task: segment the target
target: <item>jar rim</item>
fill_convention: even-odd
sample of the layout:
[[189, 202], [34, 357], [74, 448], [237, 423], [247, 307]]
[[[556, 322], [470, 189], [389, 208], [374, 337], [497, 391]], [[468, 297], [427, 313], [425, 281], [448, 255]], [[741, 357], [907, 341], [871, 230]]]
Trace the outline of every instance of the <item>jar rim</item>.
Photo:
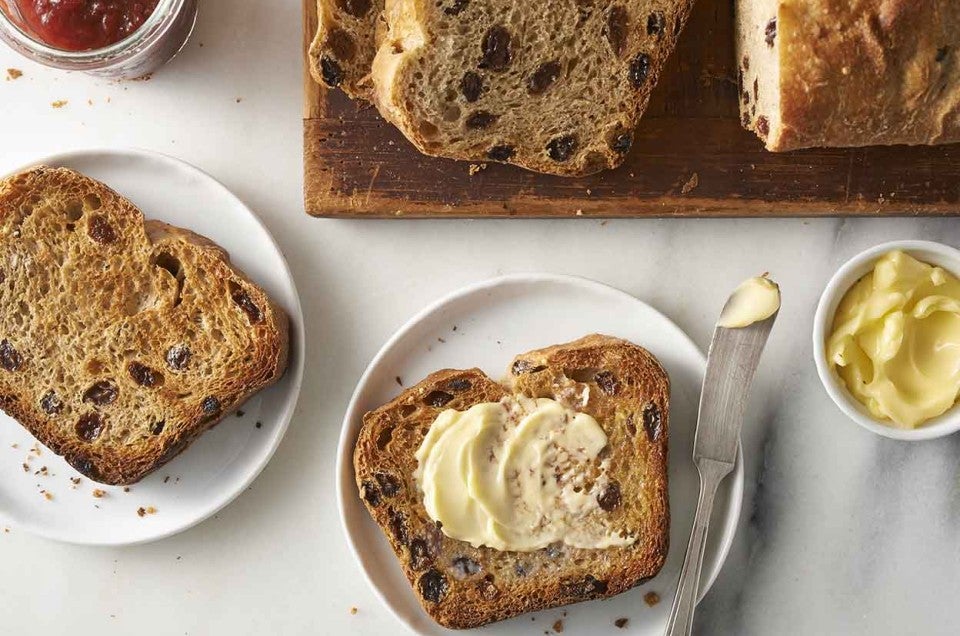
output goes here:
[[0, 1], [0, 29], [6, 29], [10, 35], [14, 37], [21, 46], [27, 47], [33, 52], [47, 57], [58, 58], [66, 62], [81, 64], [105, 59], [122, 53], [131, 46], [150, 34], [167, 20], [175, 18], [187, 0], [160, 0], [150, 17], [135, 31], [118, 42], [102, 48], [79, 51], [71, 51], [54, 47], [43, 42], [20, 27], [8, 14], [2, 6], [8, 3]]

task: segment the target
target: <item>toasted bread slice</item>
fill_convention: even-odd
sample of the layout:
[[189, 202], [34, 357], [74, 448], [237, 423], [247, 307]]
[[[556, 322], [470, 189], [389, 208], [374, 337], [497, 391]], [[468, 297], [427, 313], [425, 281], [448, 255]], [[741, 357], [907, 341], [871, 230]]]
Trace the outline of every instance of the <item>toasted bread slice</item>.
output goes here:
[[384, 13], [389, 28], [374, 59], [371, 75], [376, 106], [422, 153], [462, 160], [508, 162], [534, 171], [565, 176], [580, 176], [619, 166], [633, 143], [633, 135], [665, 60], [671, 53], [692, 6], [692, 0], [622, 0], [612, 1], [550, 0], [540, 3], [519, 3], [508, 0], [387, 0]]
[[231, 265], [227, 253], [202, 236], [155, 221], [146, 221], [134, 205], [104, 185], [68, 169], [39, 167], [0, 182], [0, 407], [89, 479], [108, 484], [132, 484], [176, 456], [202, 433], [260, 389], [276, 381], [285, 370], [288, 347], [288, 317], [265, 293]]
[[386, 29], [382, 19], [384, 0], [318, 0], [318, 29], [309, 51], [309, 61], [311, 74], [316, 81], [331, 88], [339, 88], [352, 98], [369, 99], [372, 87], [368, 80], [379, 41]]
[[[669, 394], [669, 378], [653, 355], [630, 342], [594, 334], [577, 341], [523, 354], [515, 359], [504, 384], [493, 381], [478, 369], [438, 371], [365, 417], [354, 455], [357, 484], [364, 503], [386, 536], [426, 612], [444, 627], [471, 628], [531, 611], [616, 595], [657, 574], [666, 559], [669, 539], [669, 512], [667, 486], [667, 453]], [[603, 507], [611, 530], [623, 530], [637, 538], [631, 546], [600, 549], [582, 549], [556, 544], [535, 552], [511, 552], [479, 547], [445, 536], [428, 515], [413, 475], [417, 467], [415, 454], [434, 420], [445, 408], [462, 411], [477, 403], [494, 402], [513, 393], [552, 398], [595, 418], [608, 436], [609, 477], [619, 489], [616, 504]]]

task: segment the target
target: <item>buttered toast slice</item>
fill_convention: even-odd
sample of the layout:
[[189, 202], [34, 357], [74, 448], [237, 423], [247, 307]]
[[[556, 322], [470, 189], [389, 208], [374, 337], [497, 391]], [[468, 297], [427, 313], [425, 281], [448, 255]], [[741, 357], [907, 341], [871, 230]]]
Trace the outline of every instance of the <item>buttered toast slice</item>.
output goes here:
[[276, 381], [285, 371], [288, 348], [288, 317], [263, 291], [231, 265], [227, 253], [202, 236], [155, 221], [145, 221], [140, 210], [103, 184], [68, 169], [39, 167], [0, 182], [0, 407], [85, 476], [106, 484], [132, 484], [171, 459], [255, 392]]
[[[618, 594], [657, 574], [666, 560], [669, 538], [669, 511], [667, 487], [667, 453], [669, 398], [669, 378], [653, 355], [630, 342], [594, 334], [577, 341], [526, 353], [515, 358], [503, 383], [493, 381], [478, 369], [438, 371], [365, 417], [354, 455], [356, 478], [361, 498], [393, 548], [406, 576], [427, 613], [444, 627], [471, 628], [527, 612]], [[534, 398], [550, 398], [579, 413], [594, 417], [609, 441], [598, 457], [605, 462], [607, 480], [597, 492], [592, 518], [598, 519], [616, 535], [631, 537], [631, 544], [599, 548], [572, 547], [561, 541], [533, 551], [500, 550], [451, 538], [428, 514], [417, 478], [418, 460], [416, 454], [436, 418], [449, 408], [462, 412], [475, 405], [500, 401], [515, 393]]]

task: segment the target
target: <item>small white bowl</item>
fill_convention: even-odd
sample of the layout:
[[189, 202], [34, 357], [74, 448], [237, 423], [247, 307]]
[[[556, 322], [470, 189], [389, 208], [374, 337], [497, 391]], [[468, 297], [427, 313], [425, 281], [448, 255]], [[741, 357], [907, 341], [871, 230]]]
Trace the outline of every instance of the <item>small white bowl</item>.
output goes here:
[[916, 429], [902, 429], [882, 422], [873, 417], [865, 407], [851, 395], [843, 382], [827, 364], [825, 340], [830, 332], [837, 307], [845, 294], [857, 281], [872, 270], [877, 259], [885, 253], [895, 250], [901, 250], [924, 262], [941, 267], [956, 276], [960, 276], [960, 250], [937, 242], [909, 240], [884, 243], [862, 252], [848, 261], [836, 272], [827, 285], [821, 297], [814, 320], [813, 333], [813, 346], [814, 358], [819, 377], [826, 391], [841, 410], [854, 421], [869, 431], [889, 438], [908, 441], [928, 440], [948, 435], [960, 430], [960, 406], [956, 405], [941, 415], [928, 421]]

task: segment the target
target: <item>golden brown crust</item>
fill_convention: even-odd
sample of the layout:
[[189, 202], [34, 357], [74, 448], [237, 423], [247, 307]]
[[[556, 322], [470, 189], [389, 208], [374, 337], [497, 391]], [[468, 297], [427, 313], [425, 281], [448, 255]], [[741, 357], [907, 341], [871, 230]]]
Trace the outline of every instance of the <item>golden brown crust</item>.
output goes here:
[[102, 184], [67, 169], [38, 167], [0, 182], [0, 344], [9, 353], [0, 364], [0, 406], [42, 442], [89, 478], [108, 484], [132, 484], [171, 459], [257, 391], [279, 379], [285, 369], [288, 350], [288, 317], [264, 292], [232, 266], [225, 251], [199, 235], [155, 221], [147, 221], [131, 203]]
[[[761, 95], [759, 112], [753, 113], [751, 105], [740, 103], [749, 128], [761, 132], [756, 120], [762, 116], [768, 124], [769, 133], [763, 136], [769, 150], [782, 151], [808, 147], [839, 147], [902, 144], [940, 144], [960, 141], [960, 5], [956, 0], [934, 0], [918, 2], [907, 0], [787, 0], [769, 5], [770, 18], [777, 18], [775, 57], [768, 63], [754, 57], [744, 88], [748, 93], [755, 73], [770, 73], [769, 64], [780, 64], [779, 94], [773, 97]], [[763, 55], [763, 44], [755, 42], [758, 56]]]
[[[478, 369], [437, 371], [384, 406], [366, 414], [353, 457], [360, 496], [389, 541], [424, 609], [442, 626], [467, 629], [527, 612], [618, 594], [657, 574], [665, 561], [669, 542], [669, 508], [667, 486], [667, 459], [669, 378], [651, 353], [623, 340], [595, 335], [569, 343], [523, 354], [515, 359], [503, 384], [495, 382]], [[599, 550], [579, 549], [558, 545], [529, 554], [474, 547], [443, 535], [426, 512], [412, 474], [418, 465], [414, 455], [435, 417], [446, 408], [464, 410], [477, 403], [495, 401], [513, 392], [553, 398], [596, 418], [609, 437], [609, 476], [618, 483], [623, 504], [608, 512], [610, 528], [627, 530], [638, 539], [632, 546]], [[580, 401], [586, 387], [589, 397], [585, 404]]]

